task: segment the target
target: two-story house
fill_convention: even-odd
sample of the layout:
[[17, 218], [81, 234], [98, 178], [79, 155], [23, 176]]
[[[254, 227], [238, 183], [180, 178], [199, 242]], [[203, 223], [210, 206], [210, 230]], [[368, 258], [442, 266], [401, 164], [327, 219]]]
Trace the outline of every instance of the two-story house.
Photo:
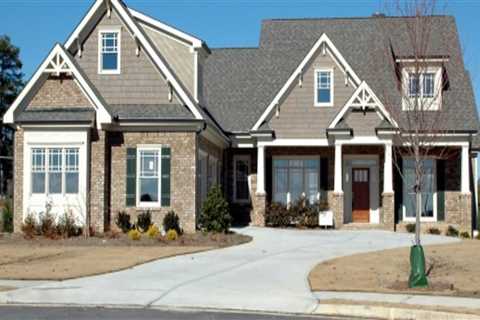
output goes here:
[[4, 117], [4, 122], [15, 127], [14, 225], [17, 232], [26, 215], [43, 213], [48, 205], [56, 215], [71, 211], [83, 225], [87, 220], [98, 233], [108, 229], [119, 211], [126, 211], [134, 215], [146, 209], [152, 210], [154, 222], [160, 223], [165, 213], [173, 209], [187, 232], [195, 231], [202, 203], [211, 185], [221, 184], [238, 218], [244, 218], [259, 226], [265, 224], [265, 208], [270, 202], [290, 203], [303, 196], [313, 202], [325, 198], [333, 211], [336, 228], [351, 223], [366, 223], [392, 229], [414, 220], [415, 204], [410, 182], [414, 172], [413, 160], [396, 153], [403, 140], [397, 138], [405, 132], [401, 119], [404, 87], [409, 88], [408, 95], [428, 97], [439, 91], [432, 113], [439, 112], [448, 115], [441, 124], [442, 135], [433, 143], [449, 150], [448, 155], [434, 154], [423, 162], [426, 173], [422, 221], [429, 224], [452, 225], [471, 232], [476, 220], [475, 178], [476, 170], [475, 152], [480, 145], [477, 135], [479, 124], [471, 81], [464, 65], [455, 20], [449, 16], [428, 17], [433, 30], [428, 51], [423, 58], [429, 69], [416, 78], [411, 76], [412, 61], [403, 24], [407, 18], [378, 16], [357, 18], [264, 20], [258, 48], [228, 48], [210, 49], [204, 41], [127, 7], [121, 0], [97, 0], [64, 44], [55, 45]]

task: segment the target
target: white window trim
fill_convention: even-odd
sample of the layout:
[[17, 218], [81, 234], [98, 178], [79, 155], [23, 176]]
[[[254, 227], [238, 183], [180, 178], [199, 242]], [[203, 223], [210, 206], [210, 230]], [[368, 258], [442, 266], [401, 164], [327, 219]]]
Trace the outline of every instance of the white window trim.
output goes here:
[[[437, 187], [437, 163], [436, 159], [432, 158], [433, 162], [433, 198], [432, 202], [433, 212], [433, 217], [420, 217], [420, 222], [437, 222], [438, 213], [437, 210], [438, 199], [437, 194], [438, 194]], [[402, 213], [404, 222], [415, 222], [417, 217], [407, 217], [406, 214], [405, 198], [402, 204]], [[413, 157], [406, 157], [402, 160], [413, 160]], [[402, 193], [404, 193], [404, 183], [402, 179]]]
[[[272, 200], [274, 195], [274, 190], [276, 183], [273, 161], [278, 159], [287, 160], [319, 160], [318, 175], [318, 189], [316, 197], [318, 202], [320, 200], [321, 186], [321, 159], [320, 155], [297, 155], [299, 156], [293, 155], [289, 155], [281, 156], [283, 155], [272, 156], [272, 164], [271, 168], [272, 172], [271, 171], [272, 177]], [[291, 193], [287, 185], [287, 203], [288, 205], [292, 204]], [[302, 194], [302, 196], [306, 197], [305, 190]]]
[[235, 203], [242, 204], [249, 203], [251, 199], [238, 199], [237, 196], [237, 174], [236, 176], [237, 168], [237, 160], [246, 160], [248, 164], [249, 175], [250, 173], [251, 175], [251, 159], [250, 155], [234, 155], [233, 159], [234, 163], [233, 174], [233, 178], [234, 182], [233, 187], [233, 199]]
[[[442, 97], [443, 86], [442, 77], [442, 70], [443, 70], [441, 66], [432, 66], [428, 67], [422, 68], [416, 72], [414, 67], [404, 67], [402, 70], [403, 84], [405, 92], [404, 93], [404, 98], [402, 104], [402, 110], [407, 111], [412, 110], [412, 105], [411, 101], [414, 99], [421, 99], [421, 104], [425, 104], [429, 107], [426, 111], [436, 111], [441, 109]], [[423, 73], [434, 73], [434, 96], [430, 98], [426, 97], [423, 97]], [[419, 76], [419, 86], [420, 92], [419, 97], [415, 98], [415, 97], [409, 98], [409, 78], [411, 73], [417, 73]]]
[[[136, 152], [136, 207], [145, 209], [152, 208], [156, 209], [161, 207], [162, 182], [161, 184], [162, 174], [161, 170], [162, 166], [162, 145], [137, 145]], [[141, 163], [140, 152], [142, 151], [158, 151], [158, 166], [157, 170], [158, 174], [158, 193], [157, 197], [158, 201], [156, 202], [144, 202], [140, 201], [140, 167]]]
[[[121, 27], [116, 27], [112, 28], [101, 28], [98, 32], [98, 74], [105, 75], [116, 75], [121, 74]], [[118, 58], [117, 65], [117, 69], [113, 70], [103, 70], [102, 47], [103, 46], [102, 39], [102, 33], [117, 33], [117, 52]]]
[[[334, 69], [332, 68], [315, 68], [314, 73], [314, 106], [317, 107], [333, 107], [334, 103]], [[326, 103], [322, 103], [318, 102], [318, 76], [317, 76], [319, 72], [329, 72], [330, 74], [330, 102]]]

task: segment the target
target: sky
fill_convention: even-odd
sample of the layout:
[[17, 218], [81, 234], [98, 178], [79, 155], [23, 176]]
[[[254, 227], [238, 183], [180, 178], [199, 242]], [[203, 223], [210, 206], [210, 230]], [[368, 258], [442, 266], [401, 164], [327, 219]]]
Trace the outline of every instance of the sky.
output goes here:
[[[277, 18], [336, 17], [369, 16], [376, 12], [390, 14], [395, 13], [393, 0], [256, 0], [124, 0], [127, 5], [202, 39], [212, 48], [219, 47], [254, 47], [258, 45], [261, 22], [264, 19]], [[27, 80], [57, 42], [63, 43], [85, 14], [94, 0], [0, 0], [0, 34], [7, 34], [21, 51], [20, 55], [24, 65], [23, 71]], [[480, 106], [480, 55], [474, 53], [480, 52], [480, 17], [480, 0], [452, 0], [437, 3], [437, 13], [455, 15], [464, 52], [464, 60], [474, 83], [477, 106]]]

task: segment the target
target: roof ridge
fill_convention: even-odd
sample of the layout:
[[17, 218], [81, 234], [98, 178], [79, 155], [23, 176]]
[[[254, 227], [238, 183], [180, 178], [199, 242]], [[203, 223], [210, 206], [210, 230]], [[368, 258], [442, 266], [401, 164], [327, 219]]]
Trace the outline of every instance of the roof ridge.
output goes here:
[[242, 50], [246, 50], [259, 49], [259, 47], [255, 47], [251, 46], [253, 47], [223, 47], [209, 48], [212, 50]]
[[[314, 17], [292, 18], [276, 18], [262, 19], [262, 23], [267, 22], [278, 22], [299, 21], [306, 21], [329, 20], [362, 20], [385, 19], [402, 19], [415, 18], [415, 16], [391, 16], [387, 15], [383, 16], [375, 16], [358, 16], [354, 17], [350, 16], [340, 17]], [[435, 15], [423, 16], [424, 17], [432, 17], [436, 18], [443, 17], [455, 17], [450, 14], [433, 14]]]

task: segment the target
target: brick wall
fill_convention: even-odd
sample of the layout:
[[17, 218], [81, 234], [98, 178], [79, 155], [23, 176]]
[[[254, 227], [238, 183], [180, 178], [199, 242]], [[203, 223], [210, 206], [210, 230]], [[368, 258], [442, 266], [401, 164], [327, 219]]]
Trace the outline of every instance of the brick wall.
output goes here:
[[56, 77], [50, 76], [42, 86], [27, 106], [27, 109], [48, 108], [56, 108], [65, 107], [69, 108], [74, 107], [86, 107], [91, 106], [91, 104], [74, 81], [72, 77]]
[[14, 232], [21, 232], [21, 227], [23, 220], [23, 174], [24, 170], [23, 166], [24, 152], [24, 133], [23, 129], [19, 128], [15, 131], [14, 142], [14, 182], [13, 201], [14, 223]]
[[192, 132], [125, 132], [123, 133], [112, 133], [110, 138], [111, 162], [111, 193], [110, 200], [111, 206], [109, 212], [113, 222], [116, 214], [120, 211], [125, 210], [134, 218], [145, 209], [131, 208], [126, 208], [126, 156], [127, 148], [135, 148], [139, 144], [158, 144], [169, 145], [171, 148], [171, 206], [151, 210], [153, 222], [162, 227], [163, 217], [168, 211], [173, 210], [179, 215], [181, 224], [184, 231], [190, 233], [195, 232], [195, 214], [196, 206], [195, 202], [196, 192], [196, 152], [197, 144], [196, 133]]
[[90, 225], [93, 230], [101, 233], [108, 229], [108, 216], [108, 191], [109, 173], [107, 139], [108, 134], [104, 131], [92, 129], [91, 133], [90, 156], [90, 186], [88, 194], [90, 206], [89, 205]]

